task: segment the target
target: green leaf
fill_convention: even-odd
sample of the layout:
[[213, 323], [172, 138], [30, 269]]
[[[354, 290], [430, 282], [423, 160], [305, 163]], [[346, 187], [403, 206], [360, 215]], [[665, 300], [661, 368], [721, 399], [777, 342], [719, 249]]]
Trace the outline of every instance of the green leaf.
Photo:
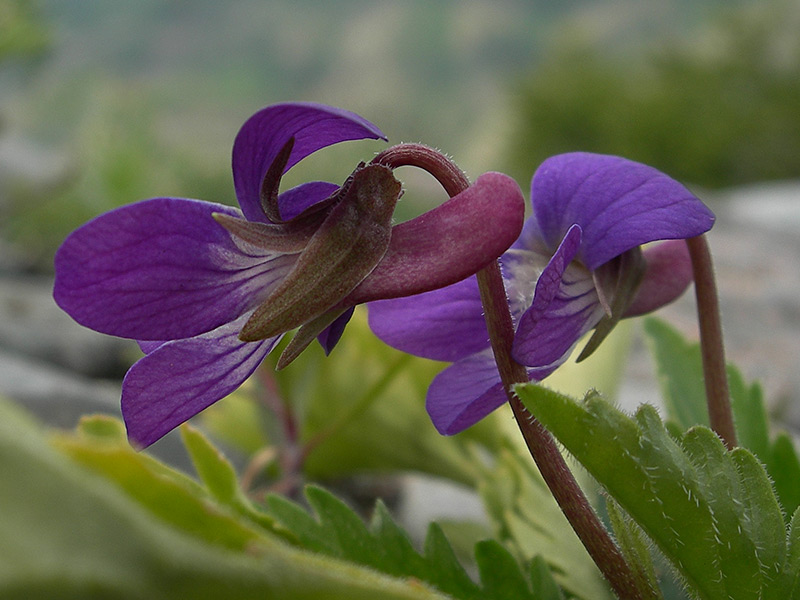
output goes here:
[[275, 529], [274, 521], [261, 511], [256, 509], [241, 489], [236, 472], [233, 466], [219, 449], [214, 446], [202, 432], [188, 424], [184, 424], [181, 428], [181, 434], [183, 442], [192, 460], [194, 466], [203, 484], [216, 501], [251, 519], [269, 529]]
[[642, 405], [633, 420], [592, 392], [582, 404], [537, 385], [527, 384], [515, 388], [524, 403], [659, 546], [701, 598], [788, 598], [787, 580], [794, 575], [787, 560], [786, 534], [780, 509], [766, 472], [750, 452], [740, 447], [728, 453], [715, 433], [703, 427], [692, 428], [679, 442], [669, 435], [652, 406]]
[[[253, 393], [270, 393], [278, 395], [270, 401], [289, 407], [298, 428], [299, 444], [307, 446], [309, 451], [303, 467], [305, 475], [314, 480], [340, 478], [367, 471], [414, 470], [472, 485], [476, 476], [474, 461], [464, 449], [464, 441], [477, 441], [486, 446], [496, 444], [500, 434], [490, 419], [462, 435], [451, 438], [438, 435], [424, 407], [424, 398], [430, 381], [442, 368], [442, 364], [410, 356], [389, 347], [375, 337], [368, 327], [365, 309], [359, 307], [355, 312], [342, 339], [327, 358], [318, 344], [311, 345], [287, 368], [274, 373], [266, 362], [260, 374], [268, 391], [261, 391], [252, 385]], [[209, 429], [224, 436], [226, 442], [236, 444], [237, 425], [246, 419], [231, 412], [213, 411], [208, 415]], [[272, 419], [273, 428], [280, 433], [275, 416], [240, 408], [240, 414], [256, 412], [262, 421]], [[270, 434], [271, 443], [281, 444], [280, 438]], [[254, 398], [250, 403], [255, 406], [263, 402]], [[276, 351], [267, 361], [275, 361]], [[253, 452], [252, 444], [247, 450]]]
[[[277, 598], [292, 600], [371, 600], [375, 598], [398, 600], [445, 600], [442, 596], [418, 582], [397, 580], [351, 564], [299, 550], [246, 520], [239, 523], [198, 486], [186, 484], [189, 480], [150, 459], [130, 460], [116, 449], [109, 421], [95, 421], [80, 432], [72, 445], [59, 436], [55, 446], [74, 453], [86, 466], [80, 465], [55, 449], [32, 421], [6, 402], [0, 404], [0, 598], [24, 598], [166, 600], [174, 598], [258, 600]], [[178, 511], [184, 509], [202, 521], [192, 528], [168, 512], [155, 508], [162, 503]], [[125, 485], [132, 479], [153, 489], [133, 495]], [[121, 473], [130, 468], [136, 471], [131, 478]], [[193, 508], [204, 505], [207, 517]]]
[[800, 504], [800, 463], [791, 437], [786, 433], [780, 433], [776, 437], [772, 445], [770, 454], [767, 461], [767, 468], [773, 480], [774, 485], [782, 506], [788, 518], [794, 514]]
[[507, 550], [495, 540], [486, 540], [476, 545], [476, 559], [479, 567], [480, 577], [488, 597], [497, 600], [534, 600], [528, 583], [519, 569], [519, 565]]
[[606, 507], [613, 533], [616, 539], [620, 549], [629, 565], [631, 565], [638, 580], [637, 589], [643, 589], [650, 588], [658, 593], [659, 587], [652, 555], [646, 538], [640, 527], [626, 514], [613, 499], [607, 498]]
[[531, 561], [531, 578], [533, 595], [540, 600], [564, 600], [564, 595], [553, 577], [552, 573], [545, 560], [542, 556], [538, 555]]
[[657, 370], [662, 396], [669, 418], [675, 420], [683, 431], [697, 424], [709, 425], [706, 404], [704, 382], [699, 344], [689, 344], [679, 332], [664, 321], [654, 317], [649, 317], [644, 320], [644, 329], [657, 365]]
[[[272, 515], [293, 535], [301, 547], [329, 556], [342, 559], [399, 577], [420, 580], [453, 598], [467, 600], [538, 599], [531, 591], [531, 584], [512, 555], [496, 541], [485, 541], [477, 543], [475, 551], [481, 586], [472, 580], [459, 562], [440, 527], [434, 523], [429, 527], [422, 554], [415, 550], [407, 534], [395, 523], [382, 503], [377, 504], [369, 527], [343, 502], [321, 488], [309, 485], [306, 489], [306, 496], [314, 514], [310, 514], [294, 503], [276, 494], [267, 498], [267, 503]], [[551, 582], [543, 572], [539, 574], [541, 585], [551, 589]]]
[[611, 597], [608, 586], [567, 521], [528, 455], [523, 456], [516, 448], [507, 448], [497, 456], [495, 467], [482, 475], [479, 489], [484, 505], [496, 531], [496, 537], [508, 547], [524, 563], [538, 556], [544, 557], [553, 573], [553, 577], [563, 589], [576, 597], [588, 600], [595, 600]]
[[[735, 366], [728, 365], [727, 372], [731, 396], [731, 404], [739, 445], [748, 449], [765, 464], [772, 479], [787, 520], [800, 504], [800, 461], [790, 437], [785, 434], [779, 434], [770, 442], [768, 417], [764, 402], [762, 389], [758, 383], [748, 384]], [[702, 381], [702, 371], [699, 345], [686, 342], [678, 332], [663, 321], [650, 317], [645, 320], [645, 329], [651, 342], [658, 367], [668, 415], [679, 424], [678, 429], [685, 430], [697, 423], [707, 424], [705, 393]]]
[[[656, 363], [663, 397], [669, 418], [677, 422], [682, 431], [699, 424], [708, 426], [708, 418], [700, 344], [687, 342], [679, 332], [667, 323], [654, 317], [648, 317], [643, 323]], [[732, 407], [739, 445], [748, 449], [764, 462], [769, 455], [769, 428], [762, 390], [758, 384], [748, 385], [738, 369], [732, 365], [727, 365], [727, 371]]]
[[194, 466], [201, 480], [216, 500], [224, 504], [232, 504], [238, 499], [239, 493], [237, 475], [232, 465], [217, 448], [213, 446], [207, 438], [197, 429], [185, 423], [180, 429], [182, 440], [191, 457]]

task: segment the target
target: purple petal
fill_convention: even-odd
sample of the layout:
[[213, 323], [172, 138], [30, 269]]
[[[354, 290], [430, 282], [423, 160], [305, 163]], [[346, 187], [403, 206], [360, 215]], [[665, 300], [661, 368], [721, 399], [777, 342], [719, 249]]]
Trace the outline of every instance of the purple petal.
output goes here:
[[548, 244], [553, 248], [573, 224], [579, 224], [583, 231], [583, 243], [578, 258], [591, 270], [634, 247], [652, 241], [693, 237], [708, 231], [714, 223], [714, 214], [681, 184], [651, 167], [619, 157], [586, 153], [570, 153], [551, 157], [540, 166], [532, 179], [531, 196], [536, 218]]
[[404, 352], [429, 359], [452, 362], [480, 351], [489, 346], [488, 334], [483, 314], [476, 278], [472, 277], [447, 287], [411, 297], [369, 302], [369, 324], [373, 332], [385, 343]]
[[122, 394], [122, 411], [131, 443], [139, 447], [148, 446], [179, 425], [238, 388], [255, 370], [279, 340], [280, 336], [253, 343], [245, 343], [238, 340], [238, 332], [249, 314], [237, 320], [200, 336], [165, 343], [145, 356], [132, 366], [123, 381]]
[[240, 130], [234, 143], [232, 161], [233, 173], [236, 195], [243, 212], [248, 220], [264, 221], [265, 217], [261, 206], [260, 191], [264, 175], [281, 148], [294, 136], [295, 142], [284, 173], [305, 157], [322, 148], [343, 141], [369, 138], [374, 139], [385, 139], [384, 135], [376, 126], [354, 113], [325, 105], [310, 103], [288, 103], [273, 105], [260, 110], [247, 120]]
[[340, 339], [348, 322], [349, 322], [354, 312], [355, 307], [351, 307], [342, 314], [330, 325], [317, 336], [317, 340], [323, 348], [328, 356]]
[[382, 299], [415, 295], [452, 284], [470, 276], [501, 255], [517, 238], [522, 228], [524, 216], [524, 199], [518, 185], [508, 176], [498, 173], [487, 173], [480, 176], [473, 185], [436, 208], [414, 219], [394, 226], [388, 251], [373, 271], [347, 298], [352, 305]]
[[452, 435], [458, 433], [471, 426], [505, 403], [507, 399], [490, 349], [463, 359], [448, 367], [435, 377], [428, 390], [426, 401], [426, 408], [435, 427], [442, 435]]
[[280, 194], [278, 200], [279, 207], [282, 219], [287, 221], [297, 216], [304, 210], [321, 201], [326, 199], [339, 190], [339, 186], [332, 183], [319, 181], [303, 183]]
[[624, 316], [629, 317], [637, 316], [651, 312], [677, 299], [686, 289], [693, 280], [693, 271], [688, 248], [684, 240], [673, 240], [643, 248], [643, 254], [646, 264], [644, 276], [640, 284], [633, 302], [628, 308]]
[[[444, 435], [452, 435], [460, 432], [476, 423], [505, 403], [508, 399], [500, 379], [491, 350], [488, 349], [458, 361], [438, 374], [430, 385], [426, 399], [426, 408], [437, 431]], [[541, 380], [554, 371], [556, 366], [539, 369], [528, 369], [528, 375], [531, 380]]]
[[595, 326], [605, 313], [599, 301], [590, 272], [578, 265], [570, 264], [581, 243], [580, 228], [576, 225], [570, 229], [558, 249], [537, 281], [532, 305], [520, 318], [512, 350], [512, 357], [522, 364], [531, 367], [554, 367], [566, 360], [571, 350], [581, 337]]
[[282, 255], [237, 243], [211, 216], [214, 211], [240, 217], [235, 209], [212, 203], [177, 198], [157, 198], [129, 205], [101, 215], [69, 235], [55, 255], [55, 301], [78, 322], [103, 333], [140, 340], [164, 340], [190, 337], [213, 329], [236, 318], [260, 303], [273, 287], [284, 277], [296, 260], [296, 255]]

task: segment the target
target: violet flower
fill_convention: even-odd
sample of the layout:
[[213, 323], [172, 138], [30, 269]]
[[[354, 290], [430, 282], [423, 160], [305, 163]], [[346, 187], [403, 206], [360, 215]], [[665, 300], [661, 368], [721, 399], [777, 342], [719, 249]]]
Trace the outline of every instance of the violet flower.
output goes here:
[[319, 149], [345, 140], [385, 138], [377, 127], [354, 113], [318, 104], [294, 103], [266, 107], [251, 117], [240, 130], [234, 142], [232, 164], [236, 196], [241, 210], [219, 204], [183, 198], [154, 198], [113, 210], [92, 220], [68, 236], [56, 254], [54, 298], [77, 322], [101, 332], [137, 340], [145, 354], [128, 372], [122, 385], [122, 411], [131, 442], [144, 447], [229, 393], [247, 379], [288, 330], [300, 327], [278, 363], [283, 367], [316, 337], [328, 353], [339, 339], [355, 305], [372, 300], [416, 294], [454, 283], [476, 272], [508, 248], [523, 226], [524, 201], [518, 186], [507, 175], [485, 173], [467, 190], [418, 218], [392, 227], [392, 214], [402, 188], [388, 167], [361, 163], [342, 186], [316, 180], [277, 194], [281, 176], [299, 161]]
[[[684, 239], [702, 234], [713, 226], [714, 214], [682, 185], [653, 168], [618, 157], [585, 153], [570, 153], [549, 158], [537, 170], [531, 184], [532, 217], [525, 224], [521, 236], [499, 260], [516, 330], [512, 352], [514, 359], [526, 367], [531, 380], [542, 380], [565, 362], [581, 337], [595, 329], [579, 360], [592, 352], [620, 318], [647, 313], [677, 298], [692, 280], [691, 264]], [[371, 303], [369, 319], [372, 330], [387, 344], [409, 353], [436, 360], [454, 362], [433, 380], [425, 403], [434, 425], [443, 434], [455, 434], [475, 423], [507, 401], [493, 358], [475, 276], [461, 282], [419, 296]], [[658, 240], [674, 240], [640, 249], [640, 245]]]

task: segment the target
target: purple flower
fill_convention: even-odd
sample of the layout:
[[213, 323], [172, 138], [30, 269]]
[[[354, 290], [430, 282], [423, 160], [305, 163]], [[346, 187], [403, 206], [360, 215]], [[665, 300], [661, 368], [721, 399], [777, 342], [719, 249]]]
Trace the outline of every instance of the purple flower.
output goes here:
[[[520, 237], [499, 260], [516, 330], [512, 352], [514, 359], [527, 367], [531, 379], [542, 380], [563, 363], [586, 332], [596, 329], [581, 358], [592, 351], [620, 318], [646, 313], [677, 298], [691, 282], [692, 270], [684, 239], [705, 233], [713, 226], [714, 214], [682, 185], [653, 168], [618, 157], [585, 153], [570, 153], [548, 158], [535, 173], [531, 186], [533, 216], [526, 222]], [[414, 297], [370, 303], [369, 321], [374, 332], [389, 345], [418, 356], [454, 363], [433, 379], [425, 403], [434, 424], [442, 434], [454, 434], [474, 424], [507, 400], [494, 364], [475, 276], [461, 282]], [[659, 240], [673, 240], [641, 249], [640, 245]]]
[[402, 187], [385, 165], [360, 165], [342, 186], [314, 180], [278, 194], [281, 176], [303, 158], [324, 147], [346, 140], [385, 138], [377, 127], [354, 113], [318, 104], [295, 103], [270, 106], [256, 113], [243, 125], [234, 142], [232, 164], [236, 196], [241, 210], [220, 204], [181, 198], [152, 198], [102, 214], [69, 235], [56, 254], [54, 298], [77, 322], [101, 332], [137, 340], [145, 355], [128, 371], [122, 386], [122, 411], [132, 443], [144, 447], [237, 388], [265, 358], [286, 331], [300, 327], [279, 363], [287, 364], [316, 337], [328, 353], [335, 346], [357, 303], [416, 294], [454, 283], [474, 273], [501, 254], [520, 233], [525, 204], [518, 186], [508, 176], [485, 173], [467, 190], [420, 217], [392, 227], [391, 218]]

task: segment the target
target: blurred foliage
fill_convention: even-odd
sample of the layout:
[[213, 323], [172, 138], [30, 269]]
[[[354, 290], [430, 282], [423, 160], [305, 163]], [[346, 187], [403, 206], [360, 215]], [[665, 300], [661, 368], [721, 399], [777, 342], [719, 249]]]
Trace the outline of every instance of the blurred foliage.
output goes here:
[[[134, 84], [83, 81], [84, 85], [93, 87], [92, 101], [77, 111], [72, 139], [64, 145], [66, 160], [51, 170], [56, 172], [48, 178], [20, 178], [7, 185], [5, 232], [11, 241], [23, 247], [34, 262], [47, 270], [54, 250], [68, 233], [96, 215], [121, 205], [154, 196], [172, 196], [195, 197], [229, 203], [233, 201], [233, 189], [229, 167], [226, 163], [209, 158], [202, 147], [192, 143], [198, 136], [174, 137], [169, 134], [168, 115], [159, 111], [152, 95]], [[33, 167], [34, 171], [46, 171], [46, 164], [39, 169]]]
[[766, 179], [797, 177], [800, 157], [800, 46], [800, 4], [794, 1], [761, 3], [725, 13], [691, 40], [652, 44], [636, 58], [602, 55], [574, 38], [555, 48], [521, 85], [515, 102], [518, 121], [510, 156], [515, 174], [525, 182], [543, 159], [556, 153], [580, 150], [622, 155], [654, 166], [683, 181], [709, 187], [729, 186]]
[[36, 4], [30, 0], [0, 0], [0, 62], [13, 57], [28, 57], [40, 55], [49, 46], [50, 36], [47, 27], [42, 23], [38, 13]]

